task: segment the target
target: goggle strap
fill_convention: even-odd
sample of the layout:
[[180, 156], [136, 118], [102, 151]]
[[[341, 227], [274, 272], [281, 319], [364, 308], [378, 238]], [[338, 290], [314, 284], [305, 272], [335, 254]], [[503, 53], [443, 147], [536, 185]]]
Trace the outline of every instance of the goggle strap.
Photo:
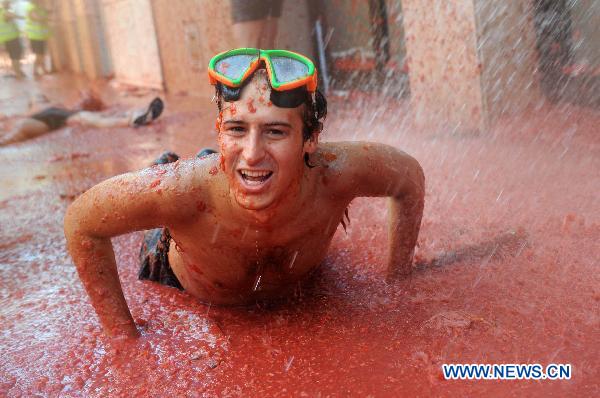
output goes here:
[[218, 89], [224, 100], [228, 102], [236, 101], [240, 99], [243, 86], [238, 87], [234, 88], [230, 87], [219, 82], [218, 84], [217, 82]]
[[270, 98], [271, 102], [276, 106], [282, 108], [295, 108], [299, 106], [306, 101], [308, 93], [305, 87], [303, 86], [291, 90], [283, 91], [278, 91], [271, 88]]
[[[274, 105], [280, 108], [295, 108], [299, 106], [307, 100], [307, 95], [310, 95], [304, 87], [299, 87], [294, 89], [285, 91], [278, 91], [271, 88], [270, 100]], [[219, 82], [217, 84], [217, 88], [224, 101], [229, 102], [238, 101], [241, 97], [241, 93], [244, 86], [233, 88], [227, 86]]]

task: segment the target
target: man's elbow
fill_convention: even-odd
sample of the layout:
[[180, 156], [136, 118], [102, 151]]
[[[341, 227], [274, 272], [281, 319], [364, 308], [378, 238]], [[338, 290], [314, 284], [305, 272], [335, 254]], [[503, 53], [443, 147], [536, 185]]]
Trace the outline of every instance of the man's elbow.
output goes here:
[[414, 201], [421, 202], [424, 200], [425, 192], [425, 174], [419, 162], [414, 158], [406, 154], [405, 164], [404, 168], [405, 172], [401, 179], [403, 182], [400, 187], [401, 187], [394, 196], [398, 199], [403, 200], [409, 198]]
[[63, 224], [65, 235], [68, 240], [70, 236], [72, 236], [75, 231], [79, 229], [79, 211], [78, 206], [76, 202], [73, 202], [67, 209], [65, 213]]
[[97, 254], [103, 243], [103, 239], [97, 237], [90, 232], [91, 225], [85, 224], [89, 216], [86, 207], [76, 200], [67, 210], [64, 217], [64, 232], [66, 240], [66, 247], [80, 276], [85, 273], [87, 268], [97, 263]]
[[412, 190], [411, 195], [414, 208], [417, 214], [422, 214], [424, 206], [425, 190], [425, 177], [424, 172], [421, 166], [417, 160], [413, 158], [414, 162], [411, 178], [411, 182]]
[[414, 162], [414, 170], [413, 172], [416, 189], [416, 190], [418, 194], [421, 198], [424, 198], [425, 192], [425, 175], [423, 169], [420, 164], [417, 160], [413, 158]]
[[86, 212], [82, 205], [80, 199], [78, 199], [68, 207], [64, 217], [64, 221], [63, 225], [65, 237], [67, 242], [67, 247], [72, 254], [73, 243], [78, 240], [80, 240], [88, 235], [85, 230], [84, 220], [85, 221], [83, 216]]

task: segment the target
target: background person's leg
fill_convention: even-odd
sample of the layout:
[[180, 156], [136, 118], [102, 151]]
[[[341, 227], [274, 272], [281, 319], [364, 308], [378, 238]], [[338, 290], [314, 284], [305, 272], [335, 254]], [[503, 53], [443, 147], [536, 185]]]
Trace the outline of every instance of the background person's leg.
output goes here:
[[46, 65], [46, 57], [47, 41], [42, 41], [42, 50], [40, 56], [40, 62], [43, 73], [48, 74], [49, 72]]
[[33, 65], [34, 76], [38, 76], [38, 75], [46, 73], [45, 65], [44, 65], [46, 42], [44, 41], [34, 40], [30, 40], [31, 49], [35, 56], [34, 67]]
[[40, 136], [50, 131], [50, 128], [43, 122], [30, 118], [26, 118], [17, 123], [14, 129], [10, 131], [6, 134], [0, 137], [0, 146], [8, 145]]
[[6, 50], [9, 54], [11, 61], [12, 68], [15, 74], [18, 78], [24, 77], [25, 75], [21, 68], [21, 64], [20, 61], [22, 57], [23, 51], [21, 42], [19, 38], [12, 40], [5, 43]]
[[275, 2], [266, 0], [231, 0], [231, 15], [233, 32], [237, 47], [266, 48], [273, 48], [277, 31], [277, 19], [271, 20], [270, 15], [280, 15], [281, 4], [280, 0]]
[[175, 162], [180, 159], [179, 155], [171, 151], [165, 151], [156, 159], [150, 165], [166, 164]]
[[279, 18], [272, 17], [264, 21], [263, 31], [260, 44], [260, 48], [268, 49], [272, 49], [276, 48], [276, 41], [278, 30], [278, 26]]
[[233, 32], [237, 47], [261, 48], [261, 39], [266, 22], [266, 20], [257, 20], [255, 21], [249, 21], [236, 23], [232, 26]]
[[269, 0], [265, 6], [265, 7], [269, 7], [267, 11], [268, 15], [262, 33], [261, 48], [269, 49], [273, 49], [277, 48], [276, 40], [277, 38], [279, 18], [280, 18], [282, 11], [283, 4], [283, 0]]
[[20, 60], [16, 59], [11, 59], [11, 65], [14, 72], [17, 77], [17, 78], [21, 78], [25, 77], [25, 73], [22, 70]]
[[34, 66], [33, 67], [34, 76], [42, 75], [44, 74], [43, 61], [43, 55], [37, 54], [35, 54]]
[[75, 124], [99, 128], [124, 127], [131, 126], [132, 120], [132, 113], [127, 113], [119, 115], [108, 115], [98, 112], [81, 111], [70, 117], [67, 122], [70, 125]]
[[108, 115], [102, 112], [81, 111], [69, 118], [67, 122], [71, 124], [77, 124], [100, 128], [123, 127], [131, 126], [138, 127], [147, 125], [151, 123], [161, 115], [164, 109], [164, 102], [158, 97], [151, 101], [147, 109], [143, 110], [136, 110], [123, 113], [119, 115]]

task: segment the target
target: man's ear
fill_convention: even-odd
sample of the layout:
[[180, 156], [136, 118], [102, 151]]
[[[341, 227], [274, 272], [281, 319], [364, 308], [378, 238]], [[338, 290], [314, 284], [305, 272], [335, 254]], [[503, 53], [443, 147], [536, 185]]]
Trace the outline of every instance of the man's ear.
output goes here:
[[313, 132], [315, 133], [312, 133], [309, 139], [304, 142], [304, 152], [310, 154], [314, 153], [317, 149], [318, 143], [319, 133], [317, 132]]

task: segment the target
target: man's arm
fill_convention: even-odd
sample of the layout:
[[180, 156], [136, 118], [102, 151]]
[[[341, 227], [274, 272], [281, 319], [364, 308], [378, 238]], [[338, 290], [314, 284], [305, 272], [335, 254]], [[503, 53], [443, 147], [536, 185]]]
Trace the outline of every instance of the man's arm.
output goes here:
[[75, 264], [80, 278], [105, 331], [109, 336], [137, 336], [138, 333], [124, 297], [119, 280], [114, 254], [110, 238], [125, 233], [178, 223], [192, 215], [185, 212], [187, 207], [183, 195], [170, 185], [175, 178], [172, 165], [165, 165], [135, 173], [118, 176], [97, 185], [80, 196], [68, 209], [65, 216], [65, 235], [67, 239], [67, 246]]
[[405, 153], [391, 146], [375, 143], [358, 142], [354, 143], [340, 143], [340, 149], [346, 158], [343, 162], [341, 179], [344, 185], [344, 189], [354, 197], [389, 197], [388, 210], [388, 277], [409, 275], [412, 270], [412, 261], [420, 227], [424, 206], [425, 180], [423, 171], [417, 160]]

